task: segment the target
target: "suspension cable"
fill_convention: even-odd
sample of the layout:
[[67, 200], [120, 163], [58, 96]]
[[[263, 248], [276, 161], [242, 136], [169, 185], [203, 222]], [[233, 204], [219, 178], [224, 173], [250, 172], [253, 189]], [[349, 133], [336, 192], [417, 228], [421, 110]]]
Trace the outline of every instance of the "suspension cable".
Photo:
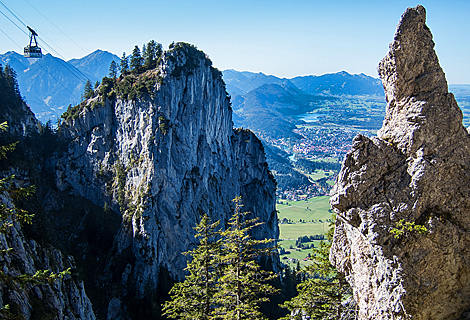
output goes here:
[[21, 48], [21, 46], [17, 43], [6, 33], [1, 29], [0, 30], [0, 31], [14, 43], [19, 47]]
[[[73, 97], [79, 101], [82, 100], [79, 98], [72, 92], [60, 81], [50, 74], [48, 70], [38, 61], [37, 64], [42, 70], [48, 74], [48, 76], [54, 80], [60, 85]], [[0, 30], [6, 36], [14, 43], [15, 43], [20, 50], [23, 48], [17, 43], [6, 33], [1, 29]], [[6, 16], [10, 21], [16, 25], [13, 21]], [[5, 17], [5, 14], [4, 13], [0, 11], [0, 13], [2, 13]], [[61, 59], [57, 59], [56, 57], [57, 60], [62, 61]], [[20, 26], [19, 28], [21, 30], [22, 30]]]
[[29, 5], [43, 17], [50, 23], [58, 30], [64, 35], [78, 47], [86, 54], [87, 53], [85, 49], [84, 49], [77, 43], [64, 32], [50, 20], [43, 14], [37, 9], [29, 2], [27, 0], [23, 0]]
[[[74, 67], [65, 61], [65, 58], [50, 45], [41, 37], [38, 38], [44, 43], [45, 43], [48, 48], [61, 58], [62, 59], [57, 59], [62, 66], [66, 69], [73, 75], [81, 82], [84, 84], [87, 82], [83, 79], [89, 80], [87, 76], [77, 68]], [[26, 27], [28, 26], [9, 8], [0, 0], [0, 4], [1, 4], [22, 24]], [[24, 33], [29, 36], [24, 30], [4, 13], [1, 10], [0, 12], [3, 15], [19, 29]]]

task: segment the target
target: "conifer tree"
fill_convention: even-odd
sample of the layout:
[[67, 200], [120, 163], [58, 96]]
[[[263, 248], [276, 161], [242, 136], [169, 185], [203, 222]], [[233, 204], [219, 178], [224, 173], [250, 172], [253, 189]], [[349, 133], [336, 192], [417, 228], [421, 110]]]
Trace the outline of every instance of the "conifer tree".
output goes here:
[[116, 79], [117, 77], [117, 65], [115, 61], [113, 59], [111, 63], [110, 62], [109, 73], [109, 78]]
[[263, 255], [272, 253], [275, 249], [268, 245], [272, 240], [253, 240], [248, 232], [261, 224], [255, 219], [245, 220], [247, 213], [241, 211], [241, 197], [234, 198], [235, 206], [234, 214], [229, 221], [229, 227], [224, 231], [216, 231], [219, 222], [211, 223], [205, 215], [196, 228], [199, 233], [195, 236], [200, 238], [199, 246], [186, 254], [193, 258], [185, 270], [190, 273], [184, 282], [175, 284], [170, 292], [172, 300], [165, 303], [163, 309], [165, 315], [171, 318], [188, 320], [193, 319], [215, 320], [230, 319], [266, 319], [259, 310], [259, 303], [269, 301], [267, 295], [277, 293], [277, 289], [266, 283], [276, 277], [273, 273], [262, 270], [255, 259]]
[[143, 63], [144, 62], [142, 57], [141, 52], [138, 46], [136, 45], [133, 50], [130, 60], [130, 66], [131, 72], [135, 73], [136, 74], [140, 73], [142, 71]]
[[17, 75], [13, 68], [11, 68], [8, 64], [4, 67], [3, 74], [4, 72], [4, 77], [9, 88], [10, 87], [12, 89], [14, 94], [18, 96], [20, 96], [19, 86], [17, 80]]
[[1, 109], [8, 107], [10, 108], [10, 111], [14, 111], [17, 108], [13, 107], [22, 103], [23, 99], [20, 94], [19, 87], [17, 80], [17, 75], [13, 68], [8, 65], [2, 67], [0, 63], [0, 103]]
[[121, 75], [125, 75], [127, 74], [129, 70], [129, 66], [128, 57], [127, 57], [125, 52], [123, 52], [123, 54], [120, 60], [120, 71]]
[[212, 315], [215, 305], [214, 295], [217, 289], [218, 268], [220, 257], [220, 233], [216, 230], [219, 222], [212, 223], [207, 215], [204, 215], [198, 225], [194, 228], [198, 233], [194, 236], [199, 239], [199, 245], [192, 250], [183, 254], [191, 256], [191, 260], [185, 269], [189, 274], [183, 282], [174, 284], [170, 292], [171, 300], [166, 302], [163, 308], [164, 314], [170, 318], [191, 320], [196, 319], [207, 320], [212, 319]]
[[260, 225], [258, 218], [252, 219], [246, 219], [248, 212], [242, 212], [241, 197], [236, 197], [233, 201], [235, 205], [234, 213], [229, 221], [229, 225], [228, 229], [222, 232], [223, 246], [223, 253], [221, 261], [222, 276], [219, 280], [218, 289], [215, 295], [217, 302], [217, 307], [215, 311], [216, 319], [233, 319], [237, 320], [246, 319], [266, 319], [259, 310], [260, 303], [269, 301], [268, 295], [274, 294], [279, 291], [266, 282], [275, 278], [273, 273], [262, 270], [256, 260], [260, 256], [272, 253], [273, 249], [269, 244], [271, 239], [259, 240], [252, 239], [249, 233], [254, 228]]
[[313, 264], [305, 268], [306, 278], [297, 287], [298, 295], [289, 301], [284, 302], [280, 307], [287, 308], [291, 313], [281, 319], [288, 320], [317, 319], [348, 319], [342, 316], [343, 311], [342, 302], [346, 294], [350, 292], [350, 288], [343, 274], [337, 271], [335, 267], [329, 262], [329, 253], [334, 231], [334, 221], [326, 234], [327, 238], [327, 242], [321, 241], [318, 248], [313, 248], [313, 254], [311, 257]]
[[143, 49], [144, 69], [147, 70], [156, 68], [158, 60], [162, 53], [162, 45], [153, 40], [150, 40], [145, 47], [145, 49]]
[[93, 97], [94, 92], [93, 89], [91, 81], [88, 78], [85, 84], [84, 91], [84, 97], [85, 99], [89, 99], [89, 98]]

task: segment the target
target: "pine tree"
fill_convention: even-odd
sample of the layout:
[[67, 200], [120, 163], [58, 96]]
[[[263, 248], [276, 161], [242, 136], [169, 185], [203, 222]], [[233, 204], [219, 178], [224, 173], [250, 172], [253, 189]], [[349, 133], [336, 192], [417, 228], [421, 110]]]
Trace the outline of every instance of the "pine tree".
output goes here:
[[334, 231], [333, 222], [327, 233], [327, 242], [321, 241], [318, 248], [313, 248], [313, 254], [311, 257], [313, 264], [305, 268], [306, 278], [297, 287], [298, 295], [280, 306], [286, 308], [290, 311], [290, 315], [281, 318], [287, 320], [318, 319], [340, 319], [343, 311], [342, 302], [346, 294], [350, 292], [350, 288], [345, 279], [344, 275], [336, 270], [329, 260], [329, 253]]
[[5, 108], [9, 108], [11, 112], [15, 112], [16, 106], [22, 103], [23, 99], [20, 94], [19, 87], [17, 80], [17, 75], [15, 71], [8, 64], [2, 68], [0, 63], [0, 109], [4, 110]]
[[4, 72], [4, 77], [6, 81], [8, 87], [12, 89], [12, 93], [18, 96], [20, 96], [19, 86], [17, 80], [17, 75], [13, 68], [11, 68], [8, 64], [4, 67], [3, 74]]
[[144, 48], [143, 50], [144, 68], [146, 70], [148, 70], [156, 68], [158, 61], [158, 60], [162, 53], [163, 52], [161, 44], [154, 41], [155, 40], [150, 40]]
[[269, 246], [270, 240], [253, 240], [249, 234], [250, 230], [259, 225], [257, 219], [245, 220], [246, 213], [241, 211], [241, 197], [234, 198], [235, 206], [235, 211], [229, 222], [229, 228], [224, 231], [216, 231], [219, 222], [211, 223], [208, 217], [204, 216], [196, 228], [198, 233], [196, 237], [200, 238], [199, 246], [186, 254], [193, 258], [185, 270], [190, 273], [184, 282], [175, 284], [170, 292], [172, 300], [165, 303], [163, 309], [165, 315], [171, 318], [180, 319], [202, 319], [206, 320], [237, 319], [265, 319], [259, 310], [259, 304], [268, 300], [267, 295], [277, 293], [277, 290], [265, 282], [275, 279], [274, 273], [263, 271], [255, 260], [263, 255], [272, 253], [276, 250]]
[[233, 201], [235, 205], [234, 213], [229, 221], [229, 225], [228, 229], [222, 232], [223, 244], [223, 253], [221, 262], [222, 274], [218, 284], [219, 288], [214, 296], [217, 300], [216, 319], [266, 319], [259, 310], [260, 303], [269, 301], [268, 295], [274, 294], [279, 291], [266, 282], [275, 278], [274, 273], [261, 270], [259, 264], [254, 260], [264, 255], [272, 253], [274, 249], [268, 245], [271, 241], [270, 239], [260, 240], [255, 240], [250, 237], [250, 231], [261, 224], [257, 218], [253, 219], [245, 219], [248, 212], [242, 212], [241, 197], [236, 197]]
[[141, 52], [138, 46], [136, 45], [133, 50], [130, 60], [130, 66], [131, 72], [135, 73], [136, 74], [140, 73], [142, 71], [143, 63], [144, 62], [142, 56], [141, 57]]
[[128, 57], [127, 57], [125, 52], [123, 52], [123, 54], [120, 60], [120, 72], [123, 76], [127, 74], [129, 70], [129, 66]]
[[185, 269], [189, 274], [183, 282], [174, 284], [170, 292], [171, 300], [166, 302], [163, 308], [164, 314], [170, 318], [191, 320], [196, 319], [207, 320], [212, 319], [212, 315], [215, 305], [214, 295], [217, 289], [218, 270], [218, 266], [220, 258], [220, 244], [221, 246], [220, 234], [217, 230], [219, 222], [211, 223], [208, 216], [204, 215], [198, 225], [194, 228], [197, 232], [195, 237], [199, 239], [199, 245], [194, 249], [183, 254], [191, 256], [191, 260]]
[[116, 79], [117, 77], [117, 65], [115, 61], [113, 59], [111, 63], [110, 62], [109, 73], [109, 78]]
[[89, 98], [93, 97], [94, 92], [93, 89], [91, 81], [88, 78], [85, 84], [84, 91], [84, 95], [83, 95], [85, 99], [89, 99]]

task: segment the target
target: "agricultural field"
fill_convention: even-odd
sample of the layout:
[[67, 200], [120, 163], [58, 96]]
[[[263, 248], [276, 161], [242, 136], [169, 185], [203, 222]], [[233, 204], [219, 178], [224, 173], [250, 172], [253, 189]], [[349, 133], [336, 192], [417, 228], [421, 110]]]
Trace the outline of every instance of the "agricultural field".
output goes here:
[[332, 170], [328, 170], [326, 171], [324, 170], [318, 169], [312, 174], [310, 174], [302, 172], [300, 173], [303, 173], [312, 180], [315, 181], [323, 178], [327, 178], [327, 179], [335, 174], [336, 173]]
[[279, 225], [280, 230], [280, 234], [279, 238], [285, 240], [296, 240], [300, 237], [320, 234], [324, 234], [328, 229], [330, 222], [325, 222], [321, 223], [306, 223], [284, 224]]
[[312, 245], [317, 247], [321, 241], [317, 240], [302, 242], [300, 247], [298, 247], [298, 237], [321, 235], [325, 234], [331, 224], [332, 214], [330, 208], [328, 196], [322, 196], [303, 201], [292, 201], [280, 200], [277, 204], [280, 234], [279, 239], [279, 244], [282, 249], [280, 252], [286, 252], [280, 255], [281, 261], [292, 268], [296, 268], [298, 262], [303, 266], [309, 265], [310, 261], [303, 260], [310, 254], [312, 254]]
[[329, 202], [329, 196], [320, 196], [301, 201], [297, 201], [279, 200], [276, 206], [279, 221], [282, 222], [284, 218], [293, 223], [308, 222], [325, 222], [329, 219], [331, 219], [332, 213]]
[[319, 103], [315, 109], [298, 117], [306, 122], [322, 126], [331, 126], [360, 129], [376, 130], [381, 127], [385, 112], [386, 104], [384, 97], [380, 96], [354, 96], [356, 97], [343, 98], [332, 101], [326, 101]]

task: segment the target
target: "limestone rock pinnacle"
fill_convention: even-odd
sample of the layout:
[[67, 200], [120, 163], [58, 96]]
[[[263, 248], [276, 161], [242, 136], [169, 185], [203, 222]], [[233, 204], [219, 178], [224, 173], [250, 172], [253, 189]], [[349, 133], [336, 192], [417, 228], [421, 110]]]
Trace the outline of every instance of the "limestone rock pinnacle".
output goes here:
[[[345, 274], [353, 288], [361, 319], [460, 319], [470, 308], [470, 210], [470, 138], [462, 123], [462, 114], [452, 94], [448, 92], [446, 79], [435, 52], [431, 33], [426, 24], [426, 11], [422, 5], [407, 10], [402, 16], [389, 51], [378, 67], [387, 99], [386, 117], [377, 138], [356, 137], [352, 150], [345, 159], [330, 201], [337, 216], [335, 233], [330, 256], [332, 263]], [[427, 235], [410, 231], [397, 238], [390, 232], [400, 220], [425, 226], [428, 231]]]
[[[431, 153], [436, 146], [431, 141], [436, 142], [436, 136], [444, 134], [455, 134], [460, 130], [459, 135], [465, 134], [462, 130], [462, 114], [452, 94], [448, 93], [447, 82], [443, 71], [439, 64], [438, 58], [434, 50], [434, 44], [430, 30], [425, 24], [426, 14], [424, 7], [420, 5], [414, 8], [408, 8], [402, 17], [397, 29], [394, 40], [390, 45], [390, 51], [379, 64], [378, 71], [383, 84], [388, 104], [384, 124], [378, 135], [382, 139], [399, 144], [400, 150], [413, 152], [423, 146], [424, 140], [426, 140], [426, 150]], [[443, 132], [435, 132], [436, 128], [441, 128]]]

